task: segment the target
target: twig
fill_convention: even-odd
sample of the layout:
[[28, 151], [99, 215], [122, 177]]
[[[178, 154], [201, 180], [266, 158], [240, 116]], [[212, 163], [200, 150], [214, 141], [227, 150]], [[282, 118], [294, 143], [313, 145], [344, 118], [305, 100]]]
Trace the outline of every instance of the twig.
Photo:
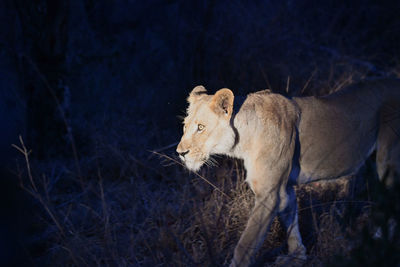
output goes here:
[[173, 143], [169, 145], [163, 147], [155, 150], [153, 151], [160, 152], [164, 150], [168, 149], [172, 147], [176, 147], [174, 146], [178, 145], [179, 142], [174, 142], [176, 143]]
[[314, 226], [315, 230], [317, 233], [320, 232], [317, 221], [316, 214], [314, 211], [314, 209], [312, 201], [312, 196], [310, 192], [309, 196], [310, 200], [310, 204], [312, 219], [313, 219], [312, 222]]
[[50, 93], [56, 103], [58, 109], [60, 113], [67, 132], [67, 134], [70, 140], [71, 144], [72, 151], [74, 156], [75, 164], [81, 184], [82, 188], [84, 188], [83, 182], [83, 178], [80, 167], [78, 154], [74, 137], [73, 137], [71, 129], [69, 126], [67, 118], [60, 102], [55, 92], [44, 75], [42, 74], [37, 66], [32, 60], [29, 56], [24, 55], [24, 56], [32, 67], [33, 69], [38, 75], [40, 79], [46, 87]]
[[99, 165], [97, 167], [97, 173], [99, 181], [98, 180], [100, 191], [100, 195], [102, 206], [102, 212], [104, 224], [104, 236], [106, 239], [110, 238], [111, 235], [109, 231], [109, 225], [110, 217], [108, 211], [108, 207], [105, 198], [103, 183], [103, 179], [101, 173]]
[[14, 144], [11, 145], [24, 155], [25, 160], [27, 168], [28, 174], [29, 179], [32, 186], [35, 192], [38, 192], [36, 185], [34, 181], [31, 173], [31, 169], [29, 159], [29, 155], [31, 152], [31, 150], [28, 151], [24, 143], [21, 135], [19, 135], [19, 140], [21, 144], [21, 148]]
[[[194, 174], [205, 181], [207, 183], [213, 187], [216, 190], [226, 197], [230, 199], [233, 199], [225, 193], [203, 176], [198, 173], [194, 171], [193, 172]], [[161, 157], [165, 158], [174, 162], [184, 167], [185, 167], [185, 165], [178, 161], [174, 159], [173, 158], [161, 153], [159, 153], [155, 151], [150, 151], [150, 152], [155, 154]]]
[[258, 64], [259, 66], [259, 68], [264, 79], [268, 87], [268, 89], [273, 90], [273, 89], [270, 83], [269, 84], [269, 80], [268, 77], [263, 68], [262, 68], [260, 63]]
[[139, 160], [137, 159], [132, 155], [128, 155], [130, 159], [140, 166], [151, 171], [152, 171], [158, 175], [159, 175], [164, 178], [167, 179], [169, 178], [166, 175], [154, 168], [145, 164]]
[[[179, 142], [175, 142], [175, 143], [170, 144], [166, 146], [164, 146], [160, 148], [152, 150], [153, 151], [157, 152], [161, 152], [165, 150], [169, 149], [178, 145]], [[149, 158], [153, 155], [151, 154], [150, 154]]]
[[318, 70], [314, 70], [307, 81], [306, 82], [300, 92], [300, 95], [302, 95], [307, 87], [308, 87], [309, 84], [313, 78], [317, 71]]
[[24, 155], [26, 163], [27, 168], [28, 176], [31, 186], [31, 188], [27, 188], [25, 187], [23, 182], [22, 181], [22, 177], [20, 177], [21, 181], [20, 182], [21, 187], [39, 201], [48, 214], [56, 225], [60, 232], [62, 236], [66, 236], [65, 235], [64, 231], [61, 225], [58, 221], [54, 214], [51, 210], [48, 204], [47, 204], [38, 190], [34, 181], [33, 178], [30, 166], [29, 157], [29, 153], [30, 155], [31, 151], [27, 149], [25, 145], [21, 136], [19, 136], [20, 144], [21, 142], [21, 147], [18, 146], [14, 144], [11, 145]]
[[315, 208], [318, 207], [322, 207], [327, 205], [338, 204], [347, 204], [351, 203], [360, 204], [364, 204], [375, 205], [376, 203], [372, 201], [348, 201], [342, 200], [344, 201], [339, 201], [335, 200], [337, 201], [330, 201], [314, 205], [313, 205], [299, 209], [298, 210], [298, 211], [302, 211]]

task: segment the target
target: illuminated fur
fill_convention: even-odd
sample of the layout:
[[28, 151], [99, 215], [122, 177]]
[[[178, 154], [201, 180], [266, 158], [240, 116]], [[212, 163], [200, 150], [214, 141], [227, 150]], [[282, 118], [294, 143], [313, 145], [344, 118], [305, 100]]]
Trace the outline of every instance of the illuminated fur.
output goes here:
[[[355, 174], [373, 150], [377, 148], [377, 169], [380, 177], [388, 176], [386, 181], [390, 184], [394, 176], [399, 173], [400, 151], [399, 136], [395, 133], [400, 133], [399, 109], [400, 105], [400, 85], [398, 80], [375, 80], [358, 84], [324, 97], [309, 97], [288, 99], [267, 90], [249, 94], [238, 110], [233, 110], [234, 96], [231, 90], [225, 88], [218, 91], [213, 95], [208, 95], [204, 86], [196, 86], [188, 97], [189, 105], [184, 123], [184, 133], [176, 150], [188, 169], [196, 171], [204, 164], [209, 161], [212, 154], [222, 154], [242, 159], [247, 172], [247, 181], [255, 195], [255, 205], [246, 227], [235, 249], [231, 266], [248, 266], [254, 259], [255, 253], [262, 243], [272, 219], [278, 214], [287, 230], [289, 255], [296, 259], [305, 260], [306, 254], [299, 231], [297, 217], [297, 204], [292, 184], [332, 179]], [[294, 161], [299, 163], [292, 167]]]

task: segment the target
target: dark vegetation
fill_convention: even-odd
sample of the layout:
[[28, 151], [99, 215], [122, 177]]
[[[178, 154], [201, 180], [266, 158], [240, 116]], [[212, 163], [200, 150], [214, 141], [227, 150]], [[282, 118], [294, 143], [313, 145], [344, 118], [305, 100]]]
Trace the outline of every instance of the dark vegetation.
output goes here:
[[[1, 186], [0, 259], [5, 265], [70, 266], [219, 266], [228, 264], [252, 206], [253, 196], [244, 181], [244, 171], [240, 161], [218, 158], [219, 168], [202, 168], [200, 176], [189, 173], [173, 160], [175, 145], [181, 135], [181, 121], [176, 116], [184, 115], [186, 95], [195, 85], [202, 84], [212, 92], [222, 87], [231, 88], [237, 96], [267, 88], [290, 96], [326, 94], [363, 79], [373, 77], [398, 77], [400, 73], [400, 3], [368, 0], [342, 1], [290, 1], [186, 1], [164, 0], [139, 1], [47, 0], [0, 0], [0, 60]], [[309, 254], [308, 266], [399, 266], [399, 226], [390, 227], [389, 220], [399, 221], [400, 207], [398, 184], [390, 191], [377, 181], [373, 158], [353, 181], [298, 187], [301, 232]], [[259, 265], [272, 264], [275, 256], [285, 253], [285, 237], [276, 219], [259, 257]], [[373, 239], [377, 226], [381, 226], [382, 238]], [[222, 193], [205, 182], [204, 177], [216, 185]]]

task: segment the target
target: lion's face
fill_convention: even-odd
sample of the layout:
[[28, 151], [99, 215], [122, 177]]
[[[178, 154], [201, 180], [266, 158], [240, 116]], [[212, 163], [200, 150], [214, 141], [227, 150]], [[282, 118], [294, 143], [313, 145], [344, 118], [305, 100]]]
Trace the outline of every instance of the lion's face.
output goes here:
[[202, 165], [208, 162], [211, 154], [227, 153], [234, 143], [234, 133], [230, 123], [230, 119], [232, 114], [234, 94], [228, 89], [221, 89], [214, 95], [207, 95], [205, 88], [201, 86], [196, 86], [190, 94], [188, 99], [189, 105], [187, 112], [187, 116], [184, 120], [184, 126], [183, 135], [180, 142], [177, 147], [177, 151], [181, 159], [185, 164], [188, 169], [195, 171], [199, 170]]

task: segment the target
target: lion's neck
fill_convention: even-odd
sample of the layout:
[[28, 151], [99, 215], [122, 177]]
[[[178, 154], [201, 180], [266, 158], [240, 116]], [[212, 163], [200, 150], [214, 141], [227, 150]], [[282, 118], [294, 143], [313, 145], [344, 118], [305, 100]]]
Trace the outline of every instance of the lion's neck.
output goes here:
[[233, 132], [234, 140], [233, 144], [229, 150], [226, 154], [229, 156], [236, 157], [240, 154], [239, 149], [240, 151], [239, 145], [238, 147], [240, 140], [240, 136], [237, 126], [238, 128], [237, 120], [239, 113], [240, 115], [241, 108], [246, 99], [246, 97], [242, 96], [236, 96], [234, 100], [234, 103], [232, 116], [230, 122], [231, 127]]
[[244, 159], [246, 156], [246, 148], [249, 143], [251, 143], [252, 134], [247, 131], [253, 128], [253, 120], [250, 118], [248, 113], [249, 111], [248, 107], [245, 106], [246, 97], [242, 97], [238, 96], [240, 97], [235, 97], [234, 107], [234, 111], [231, 120], [231, 127], [233, 131], [234, 139], [233, 145], [232, 145], [230, 150], [225, 153], [229, 156], [241, 159]]

